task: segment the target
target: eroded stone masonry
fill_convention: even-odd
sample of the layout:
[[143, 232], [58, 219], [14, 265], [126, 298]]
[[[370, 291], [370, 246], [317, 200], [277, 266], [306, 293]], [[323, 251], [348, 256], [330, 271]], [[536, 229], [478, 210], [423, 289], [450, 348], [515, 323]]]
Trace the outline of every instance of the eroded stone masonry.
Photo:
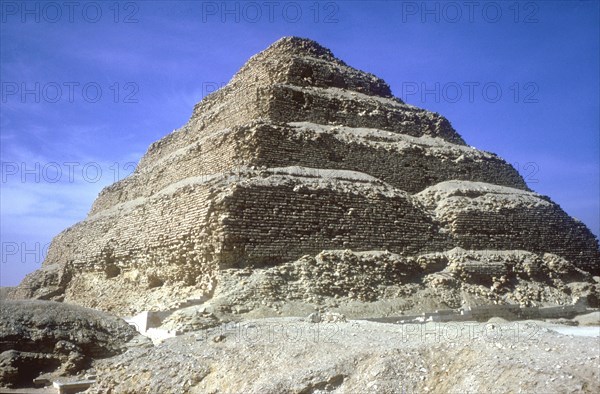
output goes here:
[[[323, 251], [350, 250], [354, 253], [373, 251], [371, 260], [377, 265], [379, 253], [394, 253], [398, 261], [421, 262], [382, 266], [381, 284], [392, 286], [395, 279], [415, 275], [431, 284], [478, 280], [489, 285], [509, 274], [522, 255], [541, 256], [526, 261], [561, 261], [584, 276], [599, 273], [600, 255], [597, 238], [580, 222], [572, 218], [548, 198], [531, 191], [515, 168], [494, 154], [469, 147], [443, 116], [411, 106], [392, 96], [389, 86], [376, 76], [351, 68], [317, 43], [301, 38], [283, 38], [249, 60], [227, 86], [203, 99], [194, 109], [188, 124], [152, 144], [131, 176], [104, 189], [83, 221], [62, 232], [54, 239], [43, 267], [26, 278], [12, 296], [62, 300], [125, 314], [170, 306], [188, 299], [206, 299], [223, 292], [223, 271], [272, 268], [294, 264], [294, 281], [312, 271], [311, 286], [325, 294], [347, 296], [366, 292], [346, 277], [332, 280], [327, 272], [354, 272], [349, 265], [361, 263], [355, 258], [340, 261], [331, 271], [302, 268]], [[537, 269], [543, 263], [526, 264], [532, 276], [549, 276], [553, 269]], [[469, 257], [459, 264], [444, 255], [458, 247]], [[368, 299], [378, 299], [383, 293], [370, 278]], [[489, 250], [516, 261], [476, 257]]]

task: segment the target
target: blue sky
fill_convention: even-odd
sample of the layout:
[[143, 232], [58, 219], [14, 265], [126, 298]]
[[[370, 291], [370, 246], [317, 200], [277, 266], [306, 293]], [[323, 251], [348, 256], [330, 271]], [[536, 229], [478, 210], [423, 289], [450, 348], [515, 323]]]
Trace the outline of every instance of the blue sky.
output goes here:
[[389, 82], [393, 92], [407, 102], [445, 115], [470, 145], [496, 153], [517, 167], [533, 190], [549, 196], [567, 212], [585, 222], [596, 235], [600, 232], [599, 53], [599, 6], [597, 1], [485, 1], [473, 2], [351, 1], [326, 2], [302, 1], [249, 2], [153, 1], [106, 2], [83, 1], [72, 7], [69, 2], [0, 1], [0, 76], [2, 91], [0, 116], [2, 169], [1, 216], [2, 255], [0, 286], [14, 285], [39, 266], [51, 237], [85, 217], [101, 188], [128, 174], [150, 144], [187, 122], [194, 104], [216, 86], [226, 83], [248, 58], [284, 35], [297, 35], [317, 40], [350, 65], [373, 73]]

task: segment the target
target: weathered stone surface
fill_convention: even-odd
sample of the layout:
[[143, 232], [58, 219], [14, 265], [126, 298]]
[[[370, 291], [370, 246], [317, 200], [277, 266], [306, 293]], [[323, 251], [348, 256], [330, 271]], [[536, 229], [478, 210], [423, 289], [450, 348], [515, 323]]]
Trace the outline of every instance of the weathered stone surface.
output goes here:
[[[552, 201], [531, 191], [515, 169], [496, 155], [469, 147], [444, 117], [406, 104], [392, 96], [388, 84], [370, 74], [351, 68], [314, 41], [286, 37], [248, 61], [226, 87], [204, 98], [194, 109], [191, 120], [179, 130], [152, 144], [131, 176], [103, 190], [85, 220], [62, 232], [54, 239], [42, 269], [28, 276], [10, 297], [61, 300], [129, 315], [143, 310], [172, 308], [189, 299], [208, 300], [216, 294], [227, 294], [228, 276], [223, 271], [285, 267], [305, 255], [319, 256], [322, 251], [348, 249], [358, 252], [387, 251], [397, 258], [366, 263], [377, 275], [370, 279], [355, 275], [349, 266], [330, 284], [327, 270], [316, 273], [323, 281], [312, 281], [328, 297], [342, 296], [358, 300], [376, 300], [389, 294], [376, 287], [390, 288], [407, 279], [401, 273], [420, 258], [419, 269], [397, 296], [414, 296], [414, 302], [427, 302], [426, 297], [417, 298], [414, 286], [424, 286], [432, 297], [454, 306], [472, 290], [487, 300], [499, 300], [499, 288], [521, 269], [532, 275], [518, 278], [535, 287], [548, 282], [557, 293], [548, 298], [568, 297], [568, 283], [553, 283], [554, 276], [571, 276], [589, 288], [589, 278], [579, 270], [600, 273], [600, 253], [597, 240], [583, 224], [570, 217]], [[539, 256], [519, 262], [490, 259], [474, 253], [468, 262], [450, 269], [447, 253], [455, 247], [471, 250], [521, 251]], [[548, 260], [565, 271], [542, 268]], [[475, 291], [478, 280], [484, 289]]]
[[92, 360], [114, 356], [126, 350], [130, 341], [134, 340], [149, 344], [148, 340], [140, 338], [136, 331], [123, 320], [105, 313], [77, 306], [47, 301], [3, 301], [0, 310], [0, 386], [30, 386], [33, 379], [43, 372], [59, 374], [73, 374], [90, 367]]
[[208, 134], [200, 133], [193, 142], [154, 161], [143, 160], [131, 176], [104, 189], [92, 207], [91, 214], [139, 197], [148, 197], [172, 183], [191, 177], [238, 170], [243, 167], [282, 167], [294, 165], [330, 170], [344, 169], [368, 173], [402, 190], [414, 193], [443, 181], [458, 179], [487, 182], [527, 190], [525, 182], [514, 168], [495, 155], [462, 145], [452, 144], [441, 139], [424, 136], [416, 137], [373, 129], [322, 125], [306, 122], [292, 123], [284, 125], [258, 121]]
[[[253, 58], [235, 75], [227, 86], [207, 97], [195, 107], [190, 124], [191, 128], [206, 132], [245, 123], [252, 119], [269, 119], [275, 122], [284, 123], [296, 121], [308, 121], [324, 124], [340, 123], [352, 127], [374, 127], [415, 136], [426, 135], [436, 136], [458, 143], [465, 143], [447, 120], [439, 115], [405, 104], [399, 99], [392, 97], [389, 87], [384, 81], [372, 75], [349, 67], [332, 55], [330, 51], [313, 41], [291, 37], [282, 39]], [[185, 136], [181, 135], [168, 142], [180, 141]]]
[[435, 215], [442, 225], [452, 234], [455, 245], [467, 249], [508, 249], [523, 250], [539, 253], [547, 252], [559, 255], [581, 268], [593, 272], [598, 272], [600, 260], [600, 252], [597, 239], [584, 224], [570, 217], [556, 204], [547, 197], [531, 192], [478, 182], [450, 181], [438, 184], [419, 193], [415, 196], [436, 213]]
[[[90, 217], [59, 235], [49, 249], [47, 261], [59, 260], [65, 255], [70, 256], [69, 262], [51, 276], [58, 281], [48, 283], [47, 266], [26, 278], [19, 288], [23, 291], [29, 289], [34, 296], [47, 298], [64, 297], [65, 301], [126, 313], [138, 312], [153, 306], [200, 296], [212, 289], [217, 279], [219, 269], [252, 265], [272, 265], [295, 259], [306, 253], [316, 253], [326, 249], [351, 248], [357, 250], [378, 249], [407, 254], [445, 249], [449, 247], [446, 236], [440, 233], [436, 224], [413, 200], [410, 195], [363, 173], [348, 171], [325, 172], [301, 167], [287, 167], [267, 170], [243, 170], [236, 174], [190, 178], [173, 185], [152, 196], [117, 205]], [[114, 296], [109, 298], [101, 296], [106, 290]], [[144, 237], [138, 236], [140, 227], [144, 229]]]
[[284, 315], [307, 316], [311, 311], [332, 308], [352, 318], [379, 317], [388, 315], [397, 316], [402, 312], [457, 308], [465, 304], [482, 305], [491, 303], [527, 306], [540, 305], [570, 305], [576, 297], [583, 297], [591, 307], [597, 307], [600, 287], [587, 272], [577, 268], [564, 259], [552, 254], [539, 255], [530, 252], [515, 250], [469, 250], [455, 248], [445, 252], [428, 253], [412, 257], [381, 251], [356, 252], [349, 250], [328, 250], [314, 256], [306, 255], [297, 260], [272, 267], [223, 270], [220, 277], [220, 284], [208, 304], [220, 316], [247, 314], [251, 317]]

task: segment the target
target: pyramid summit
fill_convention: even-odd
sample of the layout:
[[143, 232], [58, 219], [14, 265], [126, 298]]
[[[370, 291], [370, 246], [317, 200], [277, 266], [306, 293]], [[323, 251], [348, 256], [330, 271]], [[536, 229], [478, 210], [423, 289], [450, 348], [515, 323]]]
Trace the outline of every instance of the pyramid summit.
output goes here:
[[210, 95], [196, 105], [190, 123], [196, 129], [212, 129], [246, 123], [251, 119], [266, 119], [276, 123], [287, 123], [297, 121], [309, 121], [321, 124], [341, 124], [353, 127], [369, 127], [418, 136], [427, 135], [438, 136], [452, 142], [465, 144], [446, 119], [436, 114], [404, 104], [400, 99], [393, 97], [387, 83], [374, 75], [352, 68], [334, 57], [332, 53], [313, 41], [296, 38], [284, 38], [249, 60], [224, 88]]
[[[438, 114], [411, 106], [392, 96], [389, 86], [380, 78], [348, 66], [315, 41], [287, 36], [251, 58], [225, 87], [209, 95], [194, 107], [190, 120], [183, 127], [151, 145], [132, 175], [102, 190], [86, 219], [55, 236], [41, 269], [27, 276], [11, 297], [64, 301], [123, 314], [174, 308], [192, 300], [217, 303], [227, 312], [240, 302], [248, 312], [265, 303], [287, 302], [322, 303], [332, 300], [363, 301], [409, 297], [412, 304], [458, 307], [465, 297], [474, 297], [481, 302], [564, 302], [577, 294], [597, 301], [597, 292], [590, 275], [599, 273], [600, 253], [595, 235], [548, 198], [532, 191], [514, 168], [496, 155], [469, 147], [447, 119]], [[588, 284], [566, 292], [570, 281]], [[482, 293], [481, 285], [497, 289]]]
[[260, 54], [264, 57], [275, 56], [281, 56], [285, 55], [292, 56], [307, 56], [320, 59], [327, 61], [331, 61], [346, 65], [342, 61], [336, 59], [332, 52], [315, 41], [307, 38], [292, 36], [286, 36], [275, 42]]
[[252, 57], [233, 79], [232, 83], [239, 79], [248, 82], [249, 76], [263, 78], [263, 82], [270, 84], [277, 83], [286, 83], [301, 86], [328, 87], [334, 87], [346, 89], [369, 95], [392, 98], [391, 91], [387, 83], [374, 75], [353, 68], [335, 57], [331, 51], [312, 40], [298, 37], [284, 37], [276, 42], [260, 53]]

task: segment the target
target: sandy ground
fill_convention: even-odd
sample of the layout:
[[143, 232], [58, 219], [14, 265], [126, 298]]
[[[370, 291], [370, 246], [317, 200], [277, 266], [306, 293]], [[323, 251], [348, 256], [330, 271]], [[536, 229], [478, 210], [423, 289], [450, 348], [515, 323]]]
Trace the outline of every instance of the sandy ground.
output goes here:
[[355, 320], [332, 323], [311, 323], [299, 318], [267, 318], [227, 324], [165, 340], [160, 346], [144, 349], [134, 349], [122, 355], [97, 363], [98, 383], [92, 392], [135, 393], [358, 393], [593, 393], [600, 392], [600, 326], [571, 327], [538, 321], [506, 322], [496, 318], [487, 323], [465, 322], [455, 323], [394, 324]]

